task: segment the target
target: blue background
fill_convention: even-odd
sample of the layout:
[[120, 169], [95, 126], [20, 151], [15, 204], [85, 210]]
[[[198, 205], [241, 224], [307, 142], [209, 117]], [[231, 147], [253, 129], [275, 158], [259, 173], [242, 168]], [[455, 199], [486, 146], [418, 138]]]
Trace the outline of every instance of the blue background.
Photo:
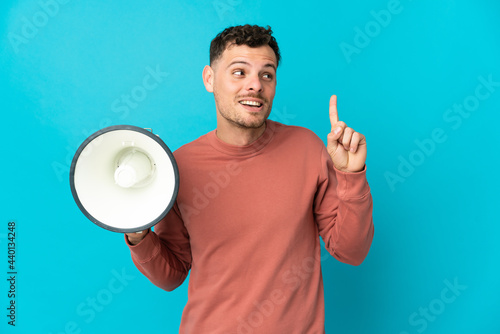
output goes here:
[[[337, 94], [340, 119], [368, 137], [368, 177], [374, 200], [375, 239], [367, 259], [359, 268], [343, 264], [328, 256], [323, 261], [327, 333], [500, 333], [498, 314], [500, 308], [498, 228], [498, 126], [500, 106], [500, 3], [493, 1], [376, 0], [355, 2], [339, 1], [274, 1], [222, 0], [202, 2], [173, 0], [167, 1], [27, 1], [1, 1], [0, 107], [2, 118], [1, 144], [0, 277], [0, 333], [176, 333], [186, 299], [187, 282], [170, 294], [155, 287], [134, 268], [122, 235], [99, 228], [86, 219], [75, 204], [69, 188], [69, 166], [76, 149], [90, 134], [108, 125], [127, 124], [151, 128], [174, 150], [216, 127], [213, 96], [205, 91], [201, 78], [211, 39], [227, 26], [247, 23], [272, 26], [284, 58], [278, 72], [277, 94], [271, 119], [309, 128], [325, 139], [329, 130], [328, 103], [330, 94]], [[16, 327], [7, 326], [7, 222], [16, 221], [17, 272]], [[161, 71], [155, 88], [137, 96], [149, 69]], [[139, 98], [128, 107], [120, 98], [133, 93]], [[463, 116], [453, 111], [453, 107], [465, 104]], [[454, 293], [447, 285], [458, 285]], [[486, 87], [482, 81], [497, 83]]]

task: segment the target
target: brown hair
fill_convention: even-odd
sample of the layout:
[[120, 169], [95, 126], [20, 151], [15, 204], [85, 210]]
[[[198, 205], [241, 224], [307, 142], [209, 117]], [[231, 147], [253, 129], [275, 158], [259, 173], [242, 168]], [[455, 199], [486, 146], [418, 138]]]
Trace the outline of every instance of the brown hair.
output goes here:
[[277, 61], [277, 65], [278, 67], [281, 57], [279, 48], [276, 40], [272, 35], [272, 31], [270, 25], [265, 28], [260, 26], [247, 24], [242, 26], [236, 26], [228, 27], [217, 35], [212, 41], [210, 45], [210, 65], [220, 58], [222, 54], [230, 44], [242, 45], [246, 45], [250, 47], [259, 47], [265, 45], [269, 45], [275, 53]]

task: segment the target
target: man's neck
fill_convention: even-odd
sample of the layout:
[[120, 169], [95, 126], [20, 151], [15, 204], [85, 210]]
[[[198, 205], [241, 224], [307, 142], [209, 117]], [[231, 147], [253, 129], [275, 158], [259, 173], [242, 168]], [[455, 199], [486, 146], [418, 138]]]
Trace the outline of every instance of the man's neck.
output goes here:
[[216, 133], [217, 137], [224, 142], [232, 145], [243, 146], [249, 145], [259, 138], [265, 131], [266, 127], [265, 121], [261, 127], [257, 128], [247, 128], [239, 127], [235, 125], [231, 124], [223, 124], [226, 122], [218, 122]]

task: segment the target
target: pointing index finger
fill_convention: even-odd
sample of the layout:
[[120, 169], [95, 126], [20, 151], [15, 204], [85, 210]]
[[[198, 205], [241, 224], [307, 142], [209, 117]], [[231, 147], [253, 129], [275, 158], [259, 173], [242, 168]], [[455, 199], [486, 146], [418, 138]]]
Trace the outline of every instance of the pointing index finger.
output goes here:
[[333, 131], [336, 124], [339, 121], [337, 107], [337, 97], [336, 95], [332, 95], [330, 99], [329, 110], [330, 119], [332, 128], [332, 132]]

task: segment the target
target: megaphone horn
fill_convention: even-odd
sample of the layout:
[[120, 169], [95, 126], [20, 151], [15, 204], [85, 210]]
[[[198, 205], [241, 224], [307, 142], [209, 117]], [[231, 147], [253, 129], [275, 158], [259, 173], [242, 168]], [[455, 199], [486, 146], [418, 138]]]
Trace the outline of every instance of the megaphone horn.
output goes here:
[[166, 144], [157, 136], [143, 128], [127, 125], [109, 126], [89, 136], [80, 146], [73, 157], [70, 170], [70, 186], [73, 197], [79, 208], [86, 217], [100, 227], [113, 231], [125, 233], [141, 231], [158, 223], [168, 212], [172, 207], [177, 196], [179, 183], [178, 168], [172, 153]]

